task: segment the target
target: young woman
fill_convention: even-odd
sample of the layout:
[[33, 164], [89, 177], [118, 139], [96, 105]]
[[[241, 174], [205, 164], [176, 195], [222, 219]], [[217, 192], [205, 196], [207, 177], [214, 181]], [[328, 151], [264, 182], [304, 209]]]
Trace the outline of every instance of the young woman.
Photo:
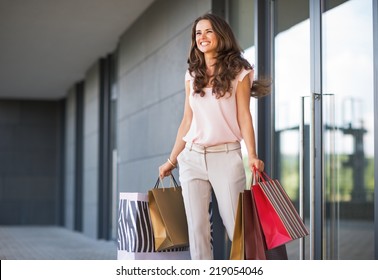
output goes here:
[[219, 206], [219, 212], [229, 237], [232, 241], [238, 196], [245, 188], [246, 184], [245, 174], [241, 151], [240, 140], [244, 140], [248, 153], [248, 163], [251, 170], [254, 166], [261, 171], [265, 168], [263, 163], [256, 154], [255, 135], [249, 105], [251, 96], [259, 97], [269, 93], [269, 86], [257, 81], [253, 82], [254, 71], [250, 64], [241, 56], [242, 51], [238, 44], [230, 27], [222, 18], [212, 14], [206, 14], [195, 20], [192, 29], [192, 42], [188, 62], [189, 66], [185, 76], [185, 85], [186, 95], [184, 112], [181, 124], [178, 129], [176, 140], [168, 160], [158, 168], [161, 177], [168, 176], [175, 167], [179, 165], [179, 179], [181, 184], [188, 224], [190, 251], [192, 259], [213, 259], [211, 244], [210, 225], [208, 211], [211, 198], [211, 189], [213, 189]]

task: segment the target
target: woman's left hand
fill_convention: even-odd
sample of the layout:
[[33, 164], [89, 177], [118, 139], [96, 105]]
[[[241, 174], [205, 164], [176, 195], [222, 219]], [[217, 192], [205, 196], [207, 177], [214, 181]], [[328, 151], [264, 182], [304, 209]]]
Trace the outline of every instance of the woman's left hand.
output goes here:
[[249, 160], [249, 167], [252, 172], [254, 167], [261, 172], [265, 171], [264, 170], [264, 162], [258, 158], [256, 157], [250, 157]]

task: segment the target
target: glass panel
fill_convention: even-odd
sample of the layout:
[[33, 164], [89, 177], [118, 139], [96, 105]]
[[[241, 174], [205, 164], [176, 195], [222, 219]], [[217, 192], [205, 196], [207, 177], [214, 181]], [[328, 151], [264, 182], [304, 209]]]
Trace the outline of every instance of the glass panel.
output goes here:
[[229, 14], [228, 12], [229, 23], [232, 28], [236, 38], [242, 49], [246, 49], [254, 45], [254, 6], [255, 8], [254, 0], [234, 0], [228, 2], [229, 8]]
[[[274, 50], [274, 93], [275, 103], [274, 107], [275, 117], [275, 149], [274, 153], [275, 165], [273, 177], [279, 180], [298, 209], [299, 199], [300, 172], [300, 148], [301, 139], [308, 143], [305, 139], [308, 139], [309, 102], [309, 98], [302, 98], [310, 95], [310, 34], [309, 11], [308, 1], [295, 0], [291, 0], [289, 6], [287, 1], [283, 0], [275, 1], [275, 15], [274, 19], [275, 23]], [[299, 259], [299, 240], [287, 244], [287, 247], [289, 259]], [[303, 128], [303, 134], [300, 128], [303, 121], [306, 124]], [[307, 114], [302, 115], [302, 103], [305, 108], [304, 112]]]
[[[251, 65], [255, 65], [255, 55], [254, 32], [254, 13], [255, 1], [247, 0], [235, 0], [229, 2], [229, 22], [239, 43], [241, 47], [244, 51], [243, 56], [248, 60]], [[248, 158], [246, 148], [243, 140], [241, 143], [242, 147], [242, 151], [243, 157], [245, 164], [245, 170], [247, 178], [247, 189], [251, 184], [251, 179], [252, 175], [249, 169], [247, 162]], [[257, 116], [257, 101], [255, 98], [251, 98], [250, 104], [250, 108], [257, 139], [257, 122], [256, 124]]]
[[374, 145], [373, 88], [373, 48], [372, 17], [372, 0], [361, 0], [339, 1], [326, 1], [326, 11], [323, 15], [323, 82], [324, 160], [325, 176], [324, 180], [326, 205], [325, 210], [325, 259], [373, 259], [374, 241]]

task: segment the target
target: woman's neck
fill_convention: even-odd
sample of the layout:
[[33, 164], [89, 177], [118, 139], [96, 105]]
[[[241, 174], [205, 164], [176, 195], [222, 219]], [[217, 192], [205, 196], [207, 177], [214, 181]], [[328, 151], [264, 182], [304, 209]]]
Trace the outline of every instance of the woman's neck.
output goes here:
[[209, 74], [210, 78], [214, 73], [215, 64], [216, 60], [214, 59], [210, 59], [212, 60], [206, 60], [206, 72], [208, 76]]
[[216, 55], [213, 53], [205, 53], [204, 57], [205, 59], [206, 66], [209, 70], [209, 68], [213, 68], [216, 62], [216, 57], [215, 59]]

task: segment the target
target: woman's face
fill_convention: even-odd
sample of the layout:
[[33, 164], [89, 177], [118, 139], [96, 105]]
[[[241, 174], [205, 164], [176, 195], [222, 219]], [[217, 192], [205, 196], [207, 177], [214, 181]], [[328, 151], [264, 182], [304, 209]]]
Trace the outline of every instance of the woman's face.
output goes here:
[[209, 20], [201, 20], [197, 23], [196, 28], [196, 40], [197, 48], [202, 52], [205, 54], [216, 54], [216, 50], [218, 43], [218, 39], [213, 29]]

